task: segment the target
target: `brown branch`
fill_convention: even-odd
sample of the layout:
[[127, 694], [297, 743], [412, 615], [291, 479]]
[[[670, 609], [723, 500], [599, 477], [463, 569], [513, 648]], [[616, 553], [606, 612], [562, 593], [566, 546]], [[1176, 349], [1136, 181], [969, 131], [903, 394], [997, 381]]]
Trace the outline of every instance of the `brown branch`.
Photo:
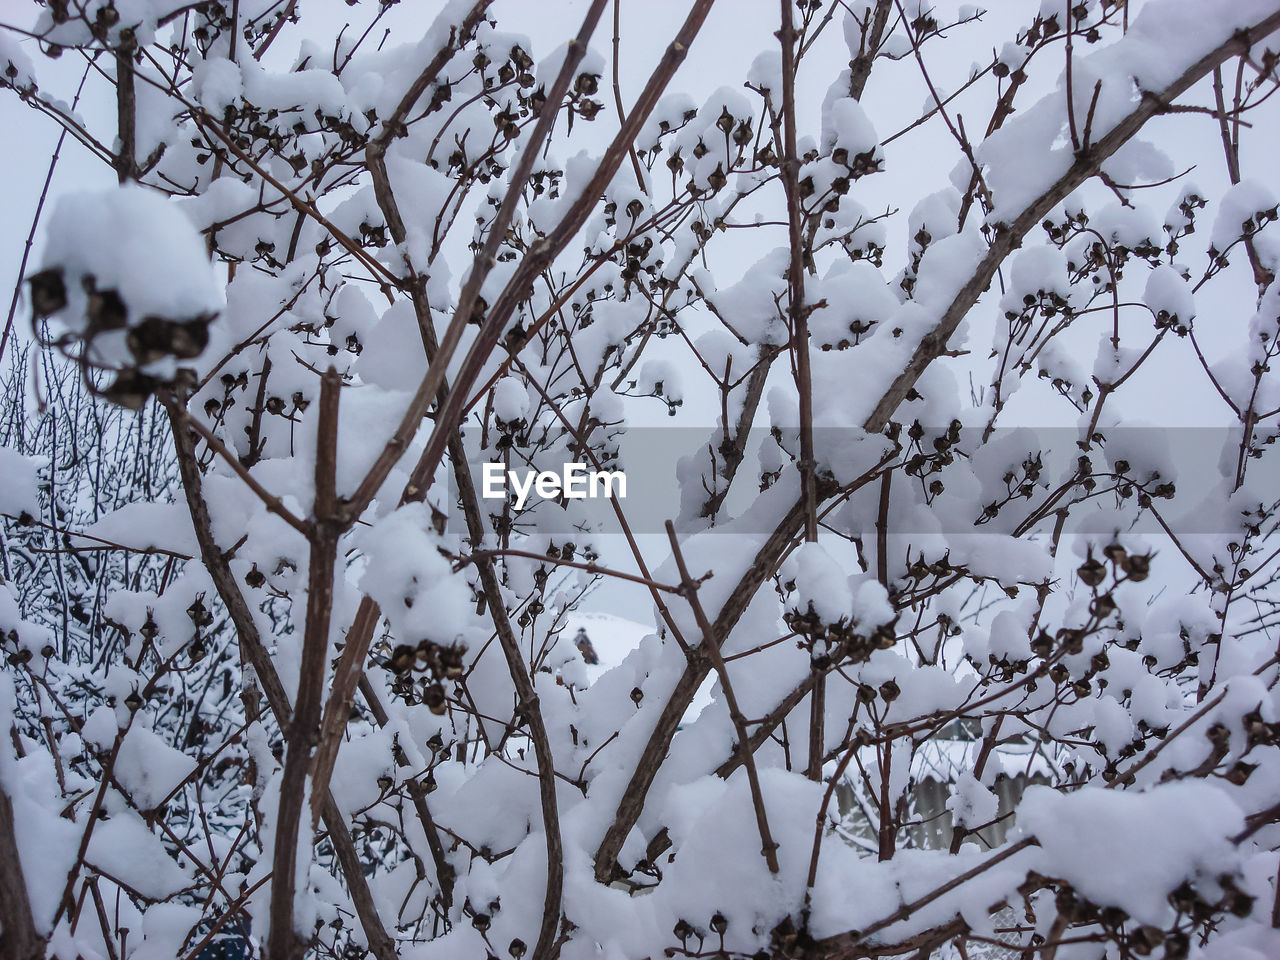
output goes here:
[[861, 100], [876, 57], [885, 38], [885, 33], [893, 0], [877, 0], [875, 9], [871, 16], [869, 27], [864, 25], [859, 53], [850, 63], [849, 95], [854, 99]]
[[[441, 408], [455, 392], [450, 390], [445, 374], [449, 360], [459, 341], [484, 280], [496, 262], [495, 257], [535, 161], [539, 146], [550, 134], [557, 110], [549, 107], [543, 111], [508, 183], [507, 194], [494, 221], [483, 253], [474, 262], [443, 343], [438, 342], [422, 284], [415, 276], [411, 296], [429, 366], [404, 417], [354, 494], [339, 508], [345, 525], [353, 523], [372, 500], [415, 433], [432, 400]], [[365, 595], [359, 606], [335, 673], [333, 688], [324, 712], [314, 772], [317, 783], [328, 784], [344, 725], [379, 615], [375, 601]], [[376, 141], [366, 151], [378, 201], [388, 221], [393, 240], [402, 244], [406, 232], [383, 162], [385, 147]], [[572, 44], [549, 95], [548, 104], [561, 102], [607, 0], [595, 0]], [[403, 503], [426, 495], [421, 482], [412, 476], [402, 496]], [[438, 417], [436, 432], [452, 437], [452, 431], [442, 431]]]
[[36, 928], [18, 851], [12, 802], [0, 786], [0, 955], [13, 960], [43, 960], [45, 941]]
[[[1213, 71], [1213, 88], [1220, 135], [1222, 141], [1230, 182], [1234, 185], [1241, 183], [1241, 174], [1238, 137], [1233, 135], [1226, 108], [1224, 96], [1221, 67], [1217, 66]], [[1262, 265], [1252, 236], [1243, 237], [1246, 251], [1257, 285], [1261, 291], [1272, 281], [1268, 270]], [[1233, 114], [1237, 122], [1241, 104], [1238, 81]]]
[[[699, 0], [651, 77], [634, 110], [622, 126], [592, 179], [556, 231], [532, 249], [489, 313], [441, 412], [437, 415], [435, 429], [405, 489], [403, 500], [418, 500], [425, 496], [436, 467], [456, 430], [456, 424], [465, 403], [466, 385], [474, 382], [518, 300], [512, 291], [522, 291], [552, 258], [572, 239], [619, 165], [623, 155], [656, 104], [659, 95], [686, 55], [714, 0]], [[459, 298], [454, 317], [403, 420], [358, 489], [345, 506], [345, 517], [357, 516], [371, 500], [416, 431], [430, 400], [444, 383], [446, 365], [459, 340], [485, 276], [495, 263], [494, 258], [534, 161], [538, 145], [548, 134], [555, 115], [550, 109], [545, 109], [509, 183], [507, 195], [490, 231], [484, 252], [478, 257]], [[341, 716], [341, 704], [351, 698], [371, 638], [376, 606], [366, 597], [357, 613], [363, 629], [349, 632], [328, 706], [320, 747], [324, 751]], [[596, 0], [584, 21], [579, 37], [570, 43], [565, 63], [548, 97], [548, 103], [559, 103], [607, 0]]]
[[[779, 702], [777, 706], [755, 724], [756, 729], [749, 739], [750, 750], [754, 753], [770, 738], [777, 727], [795, 707], [799, 705], [812, 689], [814, 674], [810, 672]], [[723, 762], [714, 771], [715, 775], [723, 779], [728, 777], [741, 763], [741, 756], [736, 752]]]
[[262, 640], [252, 613], [229, 566], [223, 551], [212, 536], [212, 523], [207, 503], [203, 497], [203, 480], [196, 454], [194, 441], [185, 429], [187, 416], [181, 400], [171, 395], [161, 395], [160, 400], [168, 413], [180, 479], [199, 548], [200, 556], [236, 629], [242, 657], [250, 663], [282, 728], [287, 724], [292, 708]]
[[739, 708], [715, 632], [697, 595], [699, 582], [690, 575], [672, 523], [668, 520], [665, 526], [675, 562], [681, 578], [681, 592], [691, 607], [702, 636], [702, 649], [717, 674], [737, 740], [739, 754], [746, 769], [753, 806], [762, 845], [761, 852], [771, 873], [778, 874], [779, 868], [776, 851], [779, 845], [772, 839], [753, 753], [749, 746], [745, 719]]
[[280, 498], [269, 491], [249, 472], [208, 427], [190, 413], [183, 404], [175, 402], [171, 405], [166, 403], [172, 421], [175, 435], [181, 429], [189, 428], [229, 465], [241, 480], [265, 505], [268, 511], [274, 513], [300, 533], [309, 537], [311, 532], [309, 524], [295, 515], [284, 506]]
[[[482, 589], [518, 699], [517, 718], [523, 718], [527, 726], [537, 762], [541, 813], [543, 821], [547, 861], [546, 884], [542, 920], [531, 960], [553, 960], [558, 951], [557, 935], [560, 927], [564, 880], [563, 849], [556, 796], [554, 759], [539, 700], [510, 621], [492, 558], [483, 555], [476, 562]], [[467, 471], [465, 454], [460, 435], [455, 431], [450, 439], [450, 454], [472, 542], [477, 545], [483, 541], [483, 521], [474, 487]]]
[[507, 548], [505, 549], [489, 549], [476, 551], [461, 560], [462, 564], [476, 563], [482, 560], [501, 557], [518, 557], [581, 570], [593, 575], [616, 578], [639, 584], [654, 590], [677, 594], [682, 594], [681, 586], [662, 583], [649, 578], [605, 567], [592, 562], [577, 562], [528, 551]]
[[117, 118], [119, 149], [114, 161], [119, 183], [124, 184], [136, 178], [136, 132], [137, 106], [133, 55], [136, 44], [132, 40], [113, 51], [117, 70]]
[[[410, 797], [423, 828], [436, 870], [444, 909], [448, 910], [452, 903], [454, 879], [454, 870], [446, 857], [439, 830], [427, 806], [425, 792], [420, 790], [412, 790]], [[389, 717], [376, 691], [366, 676], [362, 675], [359, 682], [360, 691], [379, 726], [385, 728], [389, 722]], [[407, 767], [408, 757], [400, 753], [398, 763]]]
[[791, 346], [795, 357], [796, 383], [799, 399], [801, 457], [799, 463], [803, 495], [806, 504], [805, 537], [808, 542], [817, 542], [817, 509], [815, 483], [816, 467], [813, 434], [812, 383], [810, 365], [807, 311], [804, 300], [804, 249], [801, 230], [803, 212], [798, 183], [800, 165], [796, 145], [795, 72], [795, 32], [792, 14], [793, 0], [781, 0], [782, 24], [779, 35], [782, 51], [782, 122], [784, 138], [781, 168], [787, 203], [790, 253], [788, 277], [788, 309], [792, 334]]
[[519, 642], [512, 629], [502, 602], [501, 589], [490, 560], [480, 560], [477, 565], [482, 587], [497, 630], [499, 641], [517, 694], [518, 714], [526, 721], [538, 766], [539, 791], [548, 862], [542, 922], [531, 960], [552, 960], [555, 952], [555, 940], [559, 929], [564, 875], [563, 853], [555, 788], [554, 760], [538, 697], [520, 651]]
[[[312, 773], [314, 791], [327, 789], [356, 687], [363, 676], [363, 662], [380, 616], [377, 604], [367, 595], [361, 599], [335, 672], [333, 687], [324, 709]], [[384, 126], [382, 134], [366, 148], [366, 162], [372, 177], [376, 199], [395, 243], [404, 244], [407, 233], [385, 165], [385, 148], [417, 99], [452, 56], [457, 33], [451, 32], [449, 43], [442, 47], [410, 88]], [[410, 296], [430, 367], [399, 429], [386, 446], [380, 460], [390, 468], [398, 458], [397, 452], [416, 428], [432, 399], [441, 404], [449, 388], [443, 375], [446, 364], [437, 360], [439, 352], [424, 283], [406, 256], [406, 268], [411, 279]], [[364, 492], [380, 469], [377, 463], [354, 496], [341, 510], [344, 526], [353, 522], [367, 503]], [[471, 31], [491, 0], [479, 0], [463, 22], [463, 35]], [[368, 497], [377, 494], [374, 487]], [[442, 861], [437, 861], [438, 872]]]
[[[809, 348], [808, 313], [804, 296], [805, 250], [801, 229], [803, 206], [798, 184], [800, 165], [796, 144], [795, 76], [796, 72], [793, 0], [781, 0], [781, 28], [779, 32], [782, 62], [782, 123], [784, 139], [781, 166], [788, 213], [788, 231], [790, 252], [788, 278], [788, 305], [795, 376], [799, 405], [800, 437], [800, 459], [798, 464], [805, 507], [804, 522], [805, 540], [811, 543], [817, 543], [818, 515], [815, 473], [817, 466], [813, 432], [813, 395]], [[807, 777], [821, 783], [825, 738], [825, 674], [815, 667], [811, 667], [813, 679], [810, 707]]]
[[[312, 750], [318, 737], [333, 599], [333, 584], [339, 531], [336, 520], [335, 474], [337, 463], [337, 433], [341, 377], [331, 366], [321, 379], [317, 449], [314, 469], [315, 499], [310, 548], [305, 629], [294, 712], [285, 734], [287, 750], [282, 774], [274, 844], [268, 953], [272, 960], [290, 960], [301, 957], [307, 947], [294, 926], [294, 902], [299, 829]], [[328, 789], [313, 794], [313, 820], [317, 820]]]
[[[609, 882], [617, 856], [643, 808], [648, 790], [666, 756], [668, 747], [688, 707], [711, 667], [704, 655], [691, 659], [663, 707], [653, 731], [634, 767], [630, 780], [620, 799], [613, 822], [607, 830], [595, 854], [594, 865], [597, 881]], [[725, 602], [713, 626], [717, 642], [721, 644], [758, 590], [775, 568], [777, 560], [791, 543], [794, 533], [803, 523], [804, 503], [802, 498], [789, 511], [758, 552], [755, 559]]]
[[253, 54], [254, 59], [260, 61], [276, 39], [285, 24], [293, 13], [297, 0], [288, 0], [285, 8], [273, 26], [270, 32]]
[[[612, 73], [612, 87], [619, 124], [624, 123], [626, 116], [620, 88], [620, 10], [621, 0], [613, 0]], [[637, 183], [643, 193], [648, 193], [642, 168], [634, 146], [630, 145], [628, 152]]]
[[1009, 845], [984, 861], [910, 902], [902, 904], [896, 911], [858, 931], [852, 931], [816, 941], [815, 945], [818, 955], [832, 958], [858, 956], [856, 950], [874, 935], [900, 921], [909, 918], [922, 908], [967, 882], [1036, 843], [1035, 838], [1025, 838]]
[[699, 516], [706, 518], [714, 518], [728, 493], [738, 469], [743, 461], [750, 430], [755, 418], [773, 360], [780, 354], [780, 348], [770, 345], [764, 345], [759, 348], [759, 357], [746, 382], [742, 404], [732, 434], [727, 423], [723, 427], [727, 444], [719, 449], [721, 456], [721, 482], [717, 482], [715, 491], [710, 493], [700, 509]]

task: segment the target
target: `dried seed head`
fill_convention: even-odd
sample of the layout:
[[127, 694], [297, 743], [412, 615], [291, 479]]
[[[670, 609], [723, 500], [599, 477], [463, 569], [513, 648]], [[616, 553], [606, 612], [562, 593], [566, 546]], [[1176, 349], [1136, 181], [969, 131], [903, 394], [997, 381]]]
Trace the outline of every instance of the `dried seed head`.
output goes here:
[[447, 711], [447, 702], [445, 693], [442, 685], [438, 683], [430, 683], [423, 689], [422, 701], [434, 715], [444, 715]]
[[1126, 569], [1130, 580], [1137, 582], [1142, 582], [1148, 578], [1150, 570], [1150, 564], [1151, 556], [1149, 555], [1134, 555], [1129, 557]]
[[1091, 556], [1077, 569], [1077, 574], [1080, 580], [1089, 587], [1096, 587], [1102, 583], [1106, 575], [1106, 566]]
[[67, 305], [67, 294], [61, 268], [52, 268], [40, 272], [28, 278], [32, 308], [36, 316], [43, 317], [55, 313]]

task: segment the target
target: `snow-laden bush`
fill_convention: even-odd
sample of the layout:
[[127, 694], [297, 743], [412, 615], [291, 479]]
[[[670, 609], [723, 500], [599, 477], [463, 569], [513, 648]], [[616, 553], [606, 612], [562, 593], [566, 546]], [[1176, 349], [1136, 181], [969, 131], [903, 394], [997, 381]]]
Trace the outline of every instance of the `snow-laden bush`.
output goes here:
[[[45, 0], [6, 10], [0, 65], [11, 117], [29, 106], [63, 129], [67, 150], [107, 163], [114, 184], [51, 176], [21, 294], [32, 333], [7, 323], [0, 448], [0, 954], [17, 958], [191, 958], [222, 950], [267, 957], [843, 957], [1280, 957], [1280, 740], [1275, 456], [1280, 390], [1270, 368], [1280, 332], [1275, 154], [1280, 16], [1274, 0], [1024, 0], [979, 7], [917, 0], [708, 0], [652, 5], [543, 3], [245, 0]], [[569, 464], [610, 495], [572, 497]], [[490, 496], [493, 480], [559, 474]], [[600, 611], [648, 617], [624, 644], [625, 620]]]

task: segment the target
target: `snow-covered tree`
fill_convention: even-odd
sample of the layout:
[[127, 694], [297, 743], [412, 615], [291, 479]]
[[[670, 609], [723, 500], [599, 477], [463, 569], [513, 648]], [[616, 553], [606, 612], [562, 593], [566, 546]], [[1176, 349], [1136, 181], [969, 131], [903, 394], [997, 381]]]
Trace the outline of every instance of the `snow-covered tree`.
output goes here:
[[[8, 205], [6, 232], [30, 234], [0, 350], [7, 369], [0, 432], [0, 954], [15, 958], [204, 958], [213, 944], [261, 957], [764, 957], [1266, 958], [1280, 955], [1280, 543], [1272, 445], [1280, 430], [1280, 228], [1277, 224], [1280, 9], [1275, 0], [1002, 0], [990, 10], [938, 0], [420, 1], [44, 0], [5, 8], [0, 50], [7, 118], [30, 107], [62, 130], [59, 147], [102, 162], [115, 183], [70, 183], [53, 157], [32, 223]], [[581, 609], [647, 611], [635, 643], [576, 632]]]

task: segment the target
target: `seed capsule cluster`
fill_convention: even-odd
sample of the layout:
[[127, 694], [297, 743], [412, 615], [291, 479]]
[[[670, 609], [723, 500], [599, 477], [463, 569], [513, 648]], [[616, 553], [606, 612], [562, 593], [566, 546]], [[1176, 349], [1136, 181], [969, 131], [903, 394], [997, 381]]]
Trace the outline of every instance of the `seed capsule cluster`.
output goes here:
[[407, 704], [423, 703], [435, 714], [442, 715], [447, 711], [447, 699], [443, 682], [460, 680], [464, 676], [463, 649], [456, 644], [442, 645], [424, 638], [415, 645], [402, 644], [395, 647], [385, 665], [397, 677], [391, 686], [393, 694], [404, 699]]
[[825, 622], [810, 603], [805, 609], [791, 608], [784, 615], [784, 621], [800, 638], [800, 646], [810, 651], [815, 669], [823, 670], [835, 663], [844, 662], [856, 663], [866, 661], [875, 650], [889, 649], [898, 641], [894, 622], [878, 626], [869, 632], [861, 632], [856, 625], [844, 618], [834, 622]]
[[[209, 343], [208, 325], [214, 317], [210, 313], [187, 318], [168, 318], [148, 315], [134, 320], [117, 289], [99, 289], [94, 275], [84, 274], [79, 281], [85, 295], [85, 319], [77, 335], [68, 334], [58, 339], [57, 345], [65, 350], [75, 349], [75, 356], [85, 371], [103, 365], [94, 348], [96, 340], [110, 334], [122, 335], [130, 357], [123, 364], [113, 365], [115, 379], [105, 387], [99, 387], [86, 375], [86, 381], [92, 390], [112, 402], [132, 410], [140, 409], [146, 399], [162, 387], [174, 383], [185, 375], [177, 366], [167, 375], [158, 372], [165, 360], [188, 361], [199, 357]], [[51, 267], [29, 277], [31, 303], [35, 320], [46, 318], [66, 308], [70, 300], [62, 267]]]

